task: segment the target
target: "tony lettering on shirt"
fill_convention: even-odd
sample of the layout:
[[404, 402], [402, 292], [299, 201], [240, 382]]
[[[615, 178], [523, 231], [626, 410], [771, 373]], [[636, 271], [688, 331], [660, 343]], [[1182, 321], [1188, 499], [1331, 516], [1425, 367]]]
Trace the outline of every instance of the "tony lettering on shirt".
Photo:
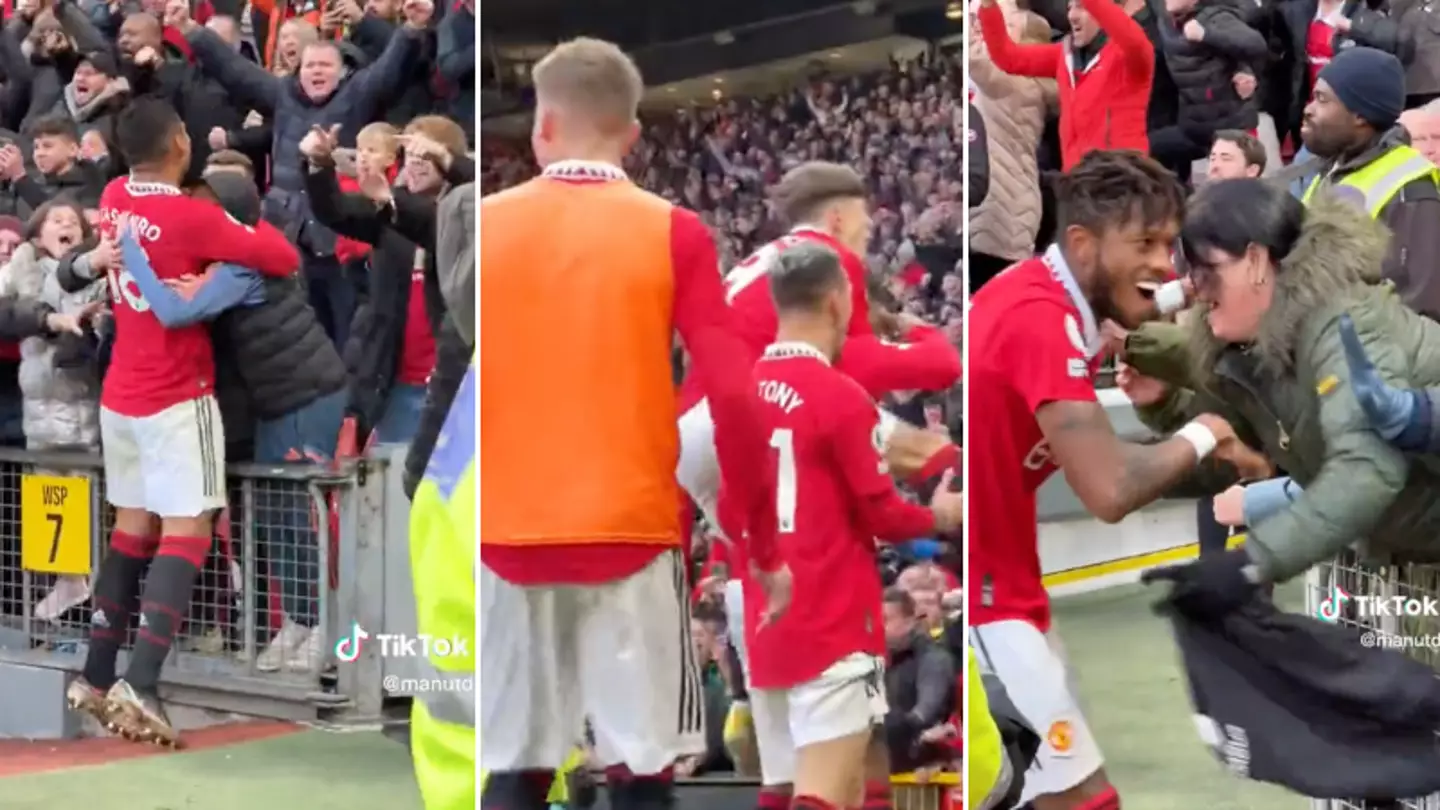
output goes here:
[[793, 388], [784, 382], [769, 380], [761, 380], [758, 385], [760, 399], [780, 407], [786, 414], [790, 413], [803, 404], [803, 400]]

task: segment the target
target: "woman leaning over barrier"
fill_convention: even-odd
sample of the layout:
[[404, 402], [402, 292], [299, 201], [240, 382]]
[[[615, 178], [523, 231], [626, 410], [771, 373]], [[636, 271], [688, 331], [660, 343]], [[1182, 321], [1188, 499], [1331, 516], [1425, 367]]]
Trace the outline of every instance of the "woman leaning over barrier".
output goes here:
[[1213, 411], [1229, 419], [1241, 436], [1294, 478], [1293, 501], [1283, 498], [1252, 514], [1244, 548], [1151, 575], [1175, 580], [1188, 613], [1220, 614], [1248, 601], [1256, 584], [1288, 580], [1355, 543], [1364, 558], [1383, 563], [1440, 561], [1440, 458], [1405, 455], [1374, 431], [1352, 388], [1339, 324], [1347, 314], [1383, 381], [1401, 387], [1440, 384], [1440, 325], [1408, 309], [1379, 275], [1388, 235], [1358, 207], [1340, 197], [1314, 201], [1307, 210], [1283, 190], [1262, 180], [1240, 179], [1209, 184], [1193, 198], [1182, 233], [1182, 249], [1199, 301], [1186, 327], [1146, 328], [1131, 334], [1124, 351], [1134, 370], [1158, 379], [1130, 386], [1130, 395], [1147, 426], [1168, 433], [1198, 412]]

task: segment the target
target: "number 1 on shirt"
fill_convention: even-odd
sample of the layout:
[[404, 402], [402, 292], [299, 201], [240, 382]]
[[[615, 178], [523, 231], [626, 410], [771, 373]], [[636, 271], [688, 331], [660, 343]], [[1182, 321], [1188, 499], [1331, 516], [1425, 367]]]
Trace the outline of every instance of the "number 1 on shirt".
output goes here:
[[777, 428], [771, 433], [770, 447], [778, 451], [776, 505], [779, 533], [793, 533], [797, 506], [797, 479], [793, 437], [793, 430], [786, 428]]

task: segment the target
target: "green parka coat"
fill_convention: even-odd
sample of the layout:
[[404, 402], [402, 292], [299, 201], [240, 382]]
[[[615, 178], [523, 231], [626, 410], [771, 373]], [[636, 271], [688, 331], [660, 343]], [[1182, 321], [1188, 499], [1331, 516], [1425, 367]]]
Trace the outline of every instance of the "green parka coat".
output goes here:
[[[1406, 456], [1372, 430], [1350, 387], [1337, 324], [1340, 314], [1348, 312], [1382, 379], [1398, 387], [1440, 385], [1440, 325], [1407, 308], [1389, 284], [1378, 282], [1388, 238], [1384, 228], [1347, 203], [1329, 197], [1311, 202], [1298, 243], [1277, 269], [1273, 300], [1252, 345], [1222, 344], [1209, 330], [1205, 304], [1197, 305], [1186, 326], [1155, 322], [1132, 332], [1126, 344], [1126, 361], [1139, 372], [1171, 383], [1171, 393], [1154, 406], [1137, 408], [1142, 421], [1161, 434], [1171, 433], [1196, 414], [1210, 412], [1226, 417], [1248, 444], [1265, 454], [1304, 487], [1304, 494], [1290, 507], [1248, 528], [1246, 547], [1267, 581], [1286, 581], [1353, 544], [1374, 565], [1440, 561], [1440, 458]], [[1211, 492], [1233, 481], [1210, 481]]]

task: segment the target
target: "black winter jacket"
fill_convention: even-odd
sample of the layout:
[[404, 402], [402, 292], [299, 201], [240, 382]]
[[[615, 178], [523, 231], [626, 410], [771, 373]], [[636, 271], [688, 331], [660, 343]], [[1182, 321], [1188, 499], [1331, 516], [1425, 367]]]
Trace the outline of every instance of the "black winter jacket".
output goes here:
[[309, 307], [307, 295], [298, 277], [265, 279], [266, 300], [261, 305], [231, 308], [212, 322], [211, 332], [216, 354], [233, 356], [240, 379], [249, 395], [252, 413], [257, 420], [273, 420], [346, 387], [347, 376], [339, 354]]
[[[400, 91], [396, 99], [382, 110], [383, 120], [401, 129], [414, 118], [434, 111], [436, 102], [431, 82], [435, 61], [435, 33], [426, 30], [420, 38], [420, 45], [412, 62], [405, 67]], [[368, 14], [351, 30], [351, 41], [364, 56], [366, 65], [382, 58], [390, 42], [396, 36], [397, 26], [390, 21]]]
[[[396, 189], [393, 204], [381, 210], [360, 194], [341, 193], [333, 167], [307, 172], [306, 185], [317, 219], [344, 235], [378, 247], [388, 232], [426, 250], [425, 287], [428, 320], [436, 330], [437, 360], [427, 390], [420, 426], [407, 454], [404, 480], [406, 493], [411, 497], [423, 474], [443, 422], [472, 358], [474, 348], [449, 320], [434, 263], [437, 235], [437, 201]], [[375, 389], [365, 390], [361, 379], [387, 379], [385, 393], [393, 382], [394, 360], [388, 362], [379, 354], [383, 347], [374, 335], [358, 352], [375, 353], [356, 369], [356, 388], [352, 390], [350, 413], [360, 418], [359, 407], [375, 408]], [[445, 177], [452, 186], [474, 181], [475, 164], [466, 157], [456, 157]], [[384, 407], [382, 393], [378, 407]]]
[[927, 729], [945, 722], [955, 710], [957, 667], [951, 653], [933, 640], [922, 630], [916, 629], [906, 643], [891, 650], [891, 661], [885, 672], [885, 687], [889, 710], [885, 719], [886, 732], [892, 767], [900, 771], [907, 771], [932, 762], [938, 753], [918, 743], [918, 735]]
[[54, 176], [38, 175], [28, 175], [13, 183], [14, 191], [22, 201], [33, 209], [37, 209], [53, 198], [63, 195], [85, 208], [98, 208], [101, 194], [108, 179], [103, 166], [87, 161], [77, 161], [71, 168]]
[[[380, 419], [392, 387], [401, 356], [415, 254], [420, 245], [396, 228], [389, 227], [373, 203], [357, 194], [341, 193], [333, 168], [307, 174], [307, 190], [318, 220], [337, 233], [373, 246], [366, 263], [369, 276], [356, 286], [363, 291], [344, 350], [345, 366], [351, 374], [351, 392], [347, 413], [356, 417], [361, 441]], [[424, 265], [427, 316], [436, 335], [445, 312], [434, 264], [434, 236], [430, 237]]]
[[63, 89], [70, 81], [81, 54], [97, 50], [110, 51], [111, 45], [89, 22], [83, 12], [71, 3], [59, 3], [53, 9], [64, 33], [74, 41], [76, 48], [48, 56], [35, 53], [26, 54], [21, 46], [31, 31], [31, 22], [18, 14], [10, 19], [0, 37], [0, 63], [6, 74], [9, 89], [14, 95], [9, 101], [14, 107], [6, 112], [19, 117], [6, 119], [6, 124], [25, 132], [34, 121], [54, 111], [57, 104], [62, 102]]
[[442, 427], [471, 363], [475, 350], [473, 344], [468, 343], [447, 316], [442, 325], [437, 343], [437, 360], [428, 385], [418, 430], [409, 447], [404, 465], [403, 488], [408, 498], [412, 498], [424, 474]]
[[[1204, 0], [1189, 18], [1159, 21], [1159, 30], [1166, 63], [1179, 95], [1178, 123], [1195, 142], [1208, 143], [1216, 131], [1223, 129], [1253, 129], [1258, 123], [1256, 104], [1240, 98], [1233, 85], [1233, 75], [1264, 60], [1269, 50], [1264, 36], [1246, 23], [1242, 9], [1230, 0]], [[1203, 29], [1203, 40], [1193, 43], [1182, 34], [1185, 25], [1193, 21]]]

